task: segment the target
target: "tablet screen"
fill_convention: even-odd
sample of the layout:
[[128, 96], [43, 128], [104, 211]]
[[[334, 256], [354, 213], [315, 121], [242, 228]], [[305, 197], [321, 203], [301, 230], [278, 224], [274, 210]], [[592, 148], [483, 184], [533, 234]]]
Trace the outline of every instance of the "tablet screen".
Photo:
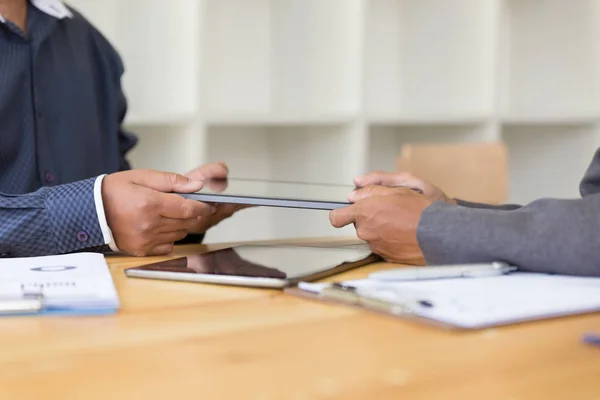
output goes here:
[[245, 245], [178, 258], [129, 269], [130, 270], [193, 274], [217, 275], [260, 278], [271, 278], [283, 280], [296, 280], [324, 272], [345, 264], [354, 263], [365, 261], [363, 265], [377, 260], [368, 248], [364, 249], [350, 248], [325, 248], [294, 246], [273, 246]]
[[352, 185], [336, 185], [278, 181], [272, 181], [232, 178], [232, 179], [207, 181], [202, 190], [196, 193], [183, 196], [202, 201], [256, 205], [305, 208], [313, 208], [330, 210], [348, 205], [347, 195], [356, 188]]

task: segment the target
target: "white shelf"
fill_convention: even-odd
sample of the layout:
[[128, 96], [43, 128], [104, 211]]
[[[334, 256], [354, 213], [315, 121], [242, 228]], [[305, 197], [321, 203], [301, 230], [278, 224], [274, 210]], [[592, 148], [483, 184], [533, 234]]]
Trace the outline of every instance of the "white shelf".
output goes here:
[[[502, 140], [508, 145], [510, 161], [510, 201], [524, 203], [541, 196], [576, 197], [577, 184], [600, 140], [600, 0], [152, 0], [76, 0], [72, 3], [87, 15], [120, 51], [126, 66], [125, 87], [130, 109], [126, 125], [141, 137], [131, 157], [134, 166], [183, 171], [207, 161], [227, 161], [234, 176], [339, 183], [351, 183], [353, 176], [375, 169], [394, 170], [401, 145], [412, 142], [469, 142]], [[210, 241], [317, 235], [353, 234], [352, 228], [337, 230], [330, 228], [326, 213], [281, 209], [251, 209], [220, 225], [207, 236]]]
[[245, 115], [241, 114], [211, 114], [206, 119], [207, 124], [213, 126], [275, 126], [330, 125], [341, 125], [350, 123], [356, 120], [358, 116], [352, 113], [341, 113], [333, 114], [314, 115], [290, 114], [249, 114]]
[[367, 119], [371, 125], [454, 125], [469, 125], [485, 123], [490, 119], [490, 115], [464, 114], [445, 115], [439, 114], [426, 114], [422, 115], [370, 115]]
[[[194, 114], [199, 106], [199, 57], [197, 51], [200, 45], [199, 21], [200, 17], [200, 2], [196, 0], [178, 0], [175, 7], [172, 0], [128, 0], [119, 2], [119, 29], [120, 47], [125, 64], [124, 89], [129, 96], [136, 100], [129, 103], [129, 113], [140, 116], [169, 115]], [[154, 21], [151, 30], [148, 21]]]
[[495, 30], [495, 1], [462, 0], [367, 0], [366, 69], [366, 100], [369, 113], [385, 112], [390, 113], [444, 114], [453, 113], [490, 113], [492, 106], [492, 85]]
[[160, 126], [167, 127], [171, 126], [175, 127], [180, 126], [185, 126], [193, 122], [198, 117], [190, 112], [189, 114], [183, 113], [146, 115], [132, 114], [128, 113], [125, 120], [125, 126], [135, 128], [151, 127]]
[[505, 113], [520, 115], [556, 115], [587, 114], [597, 112], [600, 103], [599, 92], [599, 33], [600, 10], [598, 1], [592, 0], [565, 1], [543, 0], [506, 0], [505, 18], [502, 28], [507, 48], [500, 56], [505, 59], [503, 63], [501, 90], [501, 106]]
[[571, 114], [555, 115], [508, 115], [501, 118], [502, 123], [505, 125], [578, 125], [595, 123], [600, 121], [600, 112], [593, 113], [588, 113]]
[[205, 108], [209, 114], [217, 113], [266, 114], [312, 114], [348, 112], [357, 111], [359, 103], [359, 38], [360, 0], [207, 0], [204, 49], [205, 73], [204, 85], [206, 89]]

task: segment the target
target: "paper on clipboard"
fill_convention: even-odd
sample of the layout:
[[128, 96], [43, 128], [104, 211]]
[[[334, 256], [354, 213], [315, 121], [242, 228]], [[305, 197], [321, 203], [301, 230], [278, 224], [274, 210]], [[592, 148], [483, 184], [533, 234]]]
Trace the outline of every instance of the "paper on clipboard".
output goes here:
[[[422, 319], [464, 329], [476, 329], [542, 319], [600, 311], [600, 278], [588, 278], [528, 273], [514, 273], [514, 274], [482, 279], [450, 279], [412, 282], [398, 282], [381, 284], [370, 279], [341, 282], [345, 286], [358, 289], [362, 298], [371, 297], [405, 306], [401, 312], [390, 312], [394, 308], [374, 307], [377, 311], [398, 316]], [[361, 303], [354, 298], [346, 297], [332, 298], [324, 293], [331, 285], [301, 283], [292, 294], [307, 296], [316, 299], [350, 304], [367, 309], [373, 309], [368, 302]], [[416, 302], [426, 300], [432, 307], [413, 307]], [[395, 299], [389, 293], [397, 292], [399, 296]]]

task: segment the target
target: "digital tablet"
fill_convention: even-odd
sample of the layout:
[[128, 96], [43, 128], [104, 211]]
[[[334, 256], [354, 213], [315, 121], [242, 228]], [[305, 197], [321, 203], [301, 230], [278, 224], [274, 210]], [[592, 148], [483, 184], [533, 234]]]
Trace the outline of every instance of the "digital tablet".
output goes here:
[[327, 248], [281, 245], [243, 245], [219, 250], [191, 255], [126, 269], [125, 274], [129, 277], [179, 281], [185, 281], [238, 286], [273, 288], [282, 288], [294, 285], [300, 281], [312, 281], [382, 260], [368, 250], [349, 248]]
[[348, 206], [347, 195], [356, 188], [351, 185], [336, 185], [309, 183], [231, 178], [226, 180], [208, 180], [201, 191], [189, 194], [177, 193], [183, 197], [209, 203], [222, 203], [239, 204], [251, 206], [261, 206], [329, 210]]

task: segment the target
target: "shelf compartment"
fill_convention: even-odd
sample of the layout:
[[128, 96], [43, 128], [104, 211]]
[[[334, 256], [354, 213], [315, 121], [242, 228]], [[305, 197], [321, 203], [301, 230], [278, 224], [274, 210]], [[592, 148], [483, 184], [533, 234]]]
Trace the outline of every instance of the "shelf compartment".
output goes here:
[[369, 115], [424, 114], [462, 114], [489, 114], [492, 108], [497, 12], [497, 1], [465, 0], [367, 0], [365, 61], [366, 75], [366, 95], [367, 111]]
[[204, 69], [206, 78], [203, 83], [205, 89], [204, 108], [208, 115], [243, 115], [252, 114], [282, 116], [291, 115], [315, 115], [357, 112], [359, 104], [360, 70], [361, 0], [208, 0], [205, 14]]
[[594, 0], [563, 1], [545, 0], [506, 0], [502, 15], [502, 53], [499, 88], [502, 113], [507, 115], [554, 116], [553, 120], [568, 119], [573, 115], [598, 115], [600, 72], [598, 40], [599, 34], [600, 3]]
[[509, 191], [511, 202], [525, 204], [541, 197], [574, 198], [579, 197], [579, 183], [591, 161], [594, 153], [600, 144], [597, 125], [593, 124], [583, 125], [560, 126], [548, 125], [516, 125], [503, 128], [502, 137], [508, 148], [510, 176], [510, 184]]
[[414, 125], [396, 126], [370, 125], [369, 144], [369, 154], [367, 163], [369, 171], [380, 170], [392, 172], [396, 171], [398, 158], [403, 145], [410, 143], [441, 143], [474, 142], [482, 141], [489, 127], [484, 124], [468, 124], [464, 125]]

